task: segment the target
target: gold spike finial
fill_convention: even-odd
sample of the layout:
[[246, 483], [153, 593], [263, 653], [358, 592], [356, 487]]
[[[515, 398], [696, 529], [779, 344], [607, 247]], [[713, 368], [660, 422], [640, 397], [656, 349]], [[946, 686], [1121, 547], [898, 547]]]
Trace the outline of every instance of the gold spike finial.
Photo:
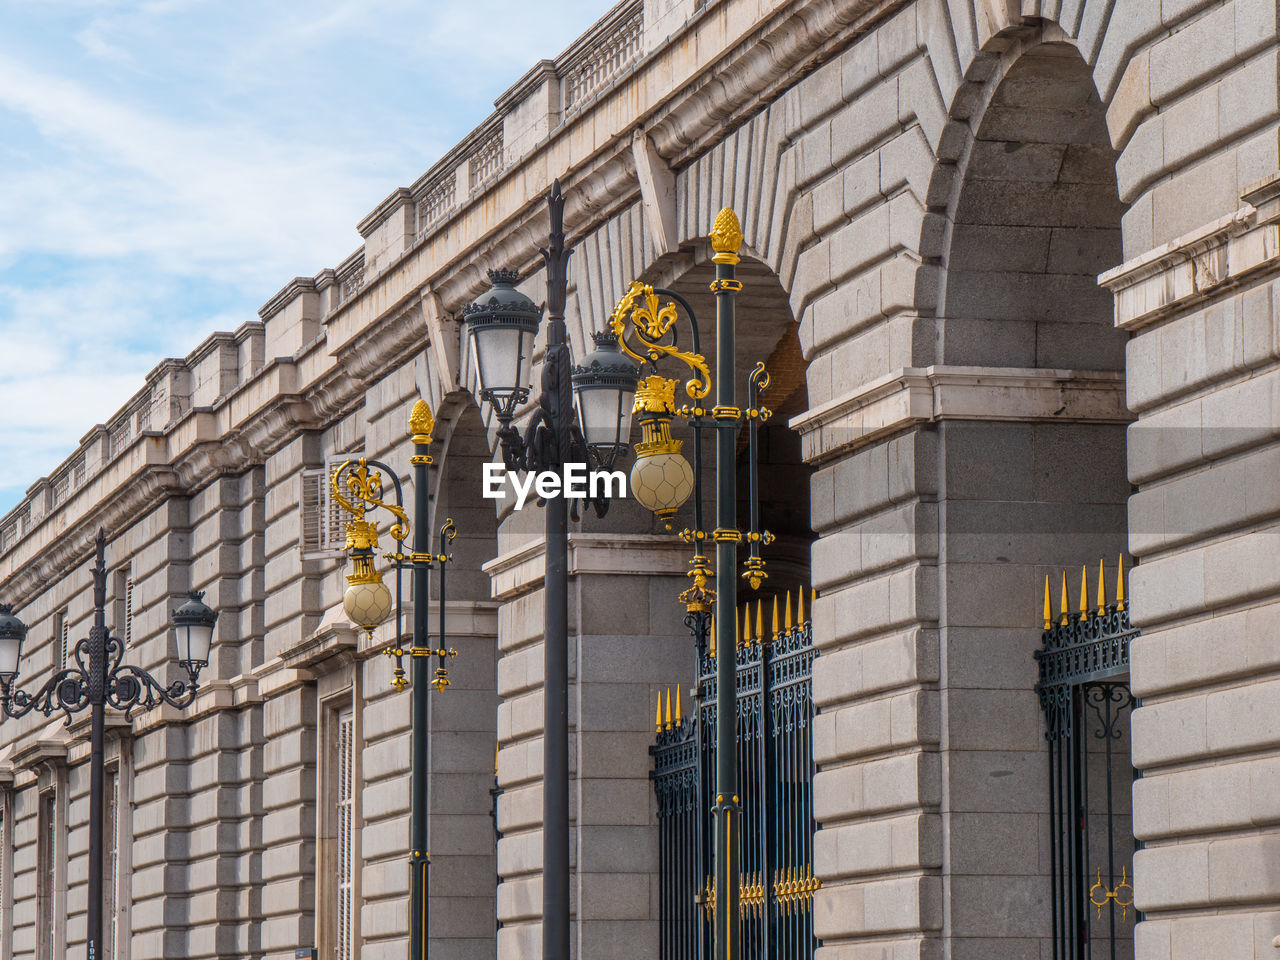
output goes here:
[[762, 611], [762, 599], [758, 598], [757, 603], [754, 638], [758, 642], [762, 641], [764, 637]]
[[418, 399], [413, 406], [409, 420], [409, 427], [412, 435], [411, 439], [413, 443], [422, 444], [429, 444], [433, 441], [431, 435], [434, 425], [434, 419], [430, 407], [424, 399]]
[[751, 641], [750, 620], [750, 613], [748, 605], [744, 605], [745, 610], [740, 609], [738, 615], [738, 623], [740, 628], [739, 645], [743, 647], [749, 646]]
[[781, 633], [779, 602], [776, 593], [773, 598], [772, 613], [772, 635], [775, 642]]
[[681, 687], [678, 685], [676, 689], [676, 703], [674, 717], [675, 727], [681, 727], [683, 722], [682, 707], [682, 700]]
[[714, 252], [712, 262], [732, 265], [740, 262], [739, 254], [743, 240], [743, 236], [739, 220], [732, 209], [725, 207], [720, 210], [716, 216], [709, 237]]
[[1087, 564], [1082, 566], [1081, 582], [1080, 601], [1080, 617], [1082, 620], [1088, 617], [1088, 596], [1087, 573]]
[[1125, 610], [1124, 568], [1123, 565], [1123, 553], [1119, 557], [1117, 577], [1117, 588], [1116, 592], [1117, 600], [1117, 608], [1121, 611]]
[[1100, 558], [1097, 582], [1096, 600], [1097, 604], [1097, 615], [1101, 616], [1105, 615], [1106, 602], [1104, 572], [1104, 560]]
[[798, 603], [797, 622], [802, 628], [805, 621], [804, 590], [802, 586], [798, 592]]
[[672, 707], [672, 697], [670, 688], [667, 688], [666, 696], [665, 719], [665, 729], [670, 730], [673, 724]]
[[1060, 624], [1064, 626], [1068, 624], [1068, 599], [1065, 569], [1062, 574], [1061, 583], [1061, 592], [1060, 609], [1061, 617]]
[[655, 719], [656, 732], [661, 732], [663, 728], [662, 707], [662, 692], [659, 688], [656, 714]]
[[792, 609], [790, 591], [786, 591], [785, 606], [785, 627], [788, 634], [793, 629], [792, 614]]
[[1044, 620], [1044, 629], [1047, 630], [1051, 628], [1052, 619], [1049, 577], [1046, 573], [1044, 584], [1043, 616]]
[[710, 657], [716, 658], [716, 637], [715, 618], [713, 614], [710, 621], [708, 652]]

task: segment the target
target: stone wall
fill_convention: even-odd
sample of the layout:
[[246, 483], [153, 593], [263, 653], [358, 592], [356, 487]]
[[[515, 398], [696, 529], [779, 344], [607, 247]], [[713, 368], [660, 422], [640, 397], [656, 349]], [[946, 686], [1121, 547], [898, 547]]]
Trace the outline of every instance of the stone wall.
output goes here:
[[[163, 675], [172, 670], [167, 611], [186, 589], [203, 589], [222, 615], [205, 691], [191, 710], [138, 716], [111, 734], [130, 797], [130, 957], [290, 957], [297, 947], [332, 948], [331, 721], [350, 706], [360, 738], [358, 933], [366, 959], [403, 950], [406, 834], [405, 697], [388, 690], [387, 628], [362, 638], [343, 622], [341, 561], [302, 554], [304, 475], [351, 451], [405, 464], [405, 419], [420, 392], [440, 413], [436, 524], [452, 513], [464, 531], [448, 596], [459, 652], [455, 686], [435, 701], [438, 945], [458, 956], [536, 956], [541, 947], [541, 517], [479, 502], [467, 486], [492, 447], [495, 425], [477, 407], [457, 313], [484, 285], [482, 266], [521, 267], [538, 301], [543, 192], [561, 175], [575, 241], [569, 330], [580, 344], [636, 276], [705, 298], [706, 234], [722, 205], [739, 212], [745, 235], [739, 363], [768, 356], [794, 330], [804, 357], [807, 406], [794, 420], [812, 476], [817, 783], [816, 924], [824, 958], [1032, 957], [1046, 950], [1046, 768], [1031, 660], [1044, 573], [1132, 551], [1132, 615], [1145, 631], [1133, 650], [1135, 790], [1137, 957], [1262, 956], [1279, 929], [1274, 711], [1276, 363], [1278, 92], [1275, 0], [726, 1], [622, 6], [554, 64], [530, 71], [475, 133], [410, 188], [398, 189], [360, 224], [362, 248], [335, 268], [289, 282], [252, 322], [156, 369], [145, 386], [0, 524], [0, 591], [31, 626], [22, 681], [28, 688], [51, 675], [59, 610], [75, 637], [88, 627], [88, 547], [99, 524], [109, 532], [109, 619], [122, 631], [128, 563], [133, 577], [130, 659]], [[571, 663], [575, 944], [581, 958], [653, 952], [657, 919], [647, 745], [656, 690], [692, 678], [676, 603], [686, 554], [632, 505], [574, 531]], [[67, 853], [56, 901], [68, 956], [84, 951], [85, 731], [27, 718], [0, 730], [0, 788], [12, 791], [14, 957], [35, 951], [37, 794], [58, 783]], [[569, 103], [560, 85], [597, 52], [596, 41], [635, 43], [634, 60]], [[497, 842], [488, 816], [497, 742]], [[1103, 271], [1115, 311], [1089, 277]]]

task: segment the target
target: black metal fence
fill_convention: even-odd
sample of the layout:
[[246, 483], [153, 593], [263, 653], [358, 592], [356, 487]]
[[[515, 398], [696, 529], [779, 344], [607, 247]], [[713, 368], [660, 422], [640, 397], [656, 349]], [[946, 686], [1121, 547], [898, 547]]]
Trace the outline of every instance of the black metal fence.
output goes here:
[[1133, 955], [1133, 928], [1139, 917], [1133, 907], [1131, 798], [1134, 773], [1130, 758], [1129, 727], [1135, 700], [1128, 687], [1130, 641], [1140, 632], [1130, 625], [1125, 603], [1123, 563], [1117, 573], [1115, 603], [1106, 603], [1104, 572], [1099, 566], [1095, 605], [1089, 606], [1087, 578], [1083, 570], [1078, 612], [1070, 612], [1065, 574], [1062, 581], [1060, 610], [1056, 617], [1051, 613], [1049, 585], [1045, 583], [1043, 648], [1036, 651], [1040, 680], [1036, 687], [1045, 715], [1049, 751], [1051, 900], [1054, 960], [1129, 960]]
[[[736, 646], [737, 727], [742, 815], [740, 919], [744, 960], [807, 960], [816, 948], [812, 918], [813, 893], [820, 885], [813, 872], [813, 782], [811, 670], [813, 658], [812, 623], [804, 620], [804, 597], [799, 598], [798, 624], [792, 625], [790, 595], [781, 614], [777, 597], [772, 604], [772, 629], [766, 631], [763, 603], [741, 615]], [[660, 960], [704, 960], [712, 955], [711, 940], [716, 908], [712, 878], [711, 800], [714, 796], [716, 699], [714, 628], [698, 652], [698, 678], [686, 716], [681, 691], [659, 698], [652, 778], [657, 798], [660, 848]], [[695, 624], [695, 637], [706, 633]]]

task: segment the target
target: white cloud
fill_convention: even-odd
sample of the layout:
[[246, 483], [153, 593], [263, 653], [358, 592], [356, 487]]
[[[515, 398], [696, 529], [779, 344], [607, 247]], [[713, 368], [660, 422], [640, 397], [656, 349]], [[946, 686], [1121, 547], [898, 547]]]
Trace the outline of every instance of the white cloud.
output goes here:
[[8, 0], [0, 53], [0, 333], [14, 362], [0, 377], [0, 459], [21, 465], [8, 488], [0, 480], [0, 515], [9, 509], [29, 484], [69, 455], [92, 424], [106, 420], [143, 385], [143, 377], [165, 355], [184, 355], [215, 329], [235, 329], [292, 277], [336, 265], [359, 245], [355, 224], [396, 186], [412, 182], [491, 111], [491, 102], [539, 58], [554, 56], [610, 7], [607, 0], [566, 0], [554, 8], [510, 0], [360, 0], [244, 2], [240, 0]]

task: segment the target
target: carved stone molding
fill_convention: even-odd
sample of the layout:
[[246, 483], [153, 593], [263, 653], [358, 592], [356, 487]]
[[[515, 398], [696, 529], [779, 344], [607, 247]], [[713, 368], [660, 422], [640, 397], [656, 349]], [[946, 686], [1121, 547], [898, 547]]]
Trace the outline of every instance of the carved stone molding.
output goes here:
[[1128, 423], [1135, 419], [1125, 406], [1124, 376], [1121, 372], [950, 366], [939, 365], [922, 368], [903, 368], [842, 397], [836, 398], [792, 419], [788, 424], [802, 435], [802, 455], [807, 462], [820, 463], [851, 452], [915, 424], [948, 420]]
[[[655, 575], [682, 575], [687, 572], [690, 548], [672, 535], [649, 534], [569, 533], [568, 572], [570, 576], [591, 574], [648, 576]], [[491, 578], [491, 594], [496, 600], [507, 601], [541, 587], [545, 567], [545, 539], [539, 537], [486, 563], [481, 567]]]
[[1123, 330], [1136, 331], [1184, 312], [1205, 301], [1245, 283], [1260, 274], [1280, 270], [1280, 171], [1248, 188], [1242, 195], [1242, 205], [1233, 213], [1136, 257], [1100, 275], [1097, 282], [1111, 291], [1115, 299], [1115, 325]]

